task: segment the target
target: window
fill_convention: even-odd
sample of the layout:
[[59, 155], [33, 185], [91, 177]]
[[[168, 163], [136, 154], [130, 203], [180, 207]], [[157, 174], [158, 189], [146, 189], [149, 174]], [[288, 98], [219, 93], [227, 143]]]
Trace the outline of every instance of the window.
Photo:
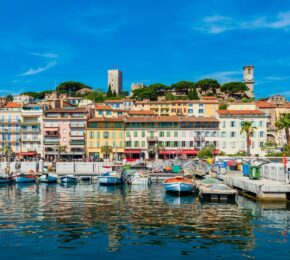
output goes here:
[[263, 138], [264, 136], [264, 132], [262, 131], [261, 130], [259, 134], [260, 138]]
[[170, 137], [170, 131], [167, 131], [166, 134], [167, 137]]
[[130, 132], [126, 132], [126, 137], [130, 137]]
[[224, 120], [222, 123], [222, 128], [226, 128], [226, 122]]
[[231, 132], [231, 136], [232, 138], [236, 137], [236, 132]]
[[142, 141], [141, 144], [141, 145], [144, 149], [145, 145], [145, 141]]
[[107, 131], [103, 133], [103, 138], [109, 138], [109, 131], [108, 133]]
[[184, 141], [182, 141], [182, 147], [186, 147], [186, 142]]
[[263, 148], [264, 146], [264, 142], [260, 142], [260, 148]]
[[182, 137], [186, 137], [186, 131], [182, 131]]
[[236, 122], [235, 121], [231, 121], [231, 127], [236, 127]]
[[199, 114], [203, 114], [204, 112], [204, 110], [203, 109], [199, 109], [198, 112]]
[[112, 145], [114, 149], [116, 146], [116, 141], [113, 141], [113, 145]]
[[159, 132], [159, 137], [164, 137], [164, 132], [162, 131]]
[[96, 141], [96, 147], [99, 147], [99, 141]]
[[263, 127], [264, 126], [263, 122], [264, 123], [263, 121], [259, 121], [259, 127]]
[[235, 148], [235, 144], [237, 144], [235, 142], [231, 142], [231, 148]]
[[138, 132], [136, 131], [134, 131], [134, 137], [138, 137]]
[[123, 137], [123, 133], [121, 132], [119, 132], [119, 138], [122, 138]]
[[141, 134], [141, 135], [144, 139], [145, 135], [145, 131], [142, 131]]
[[139, 141], [134, 141], [134, 146], [135, 148], [139, 147]]
[[115, 139], [116, 137], [115, 131], [113, 131], [112, 134], [112, 138]]
[[178, 132], [176, 131], [174, 131], [174, 137], [178, 137]]
[[225, 138], [226, 136], [226, 132], [221, 132], [221, 137]]
[[226, 142], [223, 141], [222, 144], [222, 148], [226, 148]]
[[119, 147], [123, 147], [123, 142], [121, 140], [119, 143]]
[[92, 131], [90, 131], [90, 139], [93, 139], [94, 137], [94, 132]]

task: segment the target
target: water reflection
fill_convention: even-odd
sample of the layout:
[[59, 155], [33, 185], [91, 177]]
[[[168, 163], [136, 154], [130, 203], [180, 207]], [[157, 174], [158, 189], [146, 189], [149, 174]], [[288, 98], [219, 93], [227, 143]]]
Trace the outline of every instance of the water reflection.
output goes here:
[[[181, 197], [171, 195], [164, 192], [161, 185], [153, 185], [149, 188], [140, 186], [117, 186], [113, 187], [99, 186], [94, 183], [90, 185], [80, 184], [72, 186], [63, 186], [56, 184], [43, 184], [13, 185], [0, 189], [0, 241], [3, 234], [8, 234], [12, 241], [18, 238], [19, 243], [24, 245], [33, 239], [44, 241], [46, 245], [54, 244], [53, 250], [80, 250], [84, 248], [93, 255], [114, 253], [120, 256], [125, 252], [130, 253], [131, 248], [138, 248], [138, 252], [149, 257], [158, 252], [168, 259], [181, 255], [197, 254], [202, 257], [206, 250], [210, 250], [215, 256], [220, 256], [220, 251], [223, 247], [223, 255], [238, 255], [242, 257], [252, 257], [256, 251], [261, 253], [261, 249], [269, 247], [268, 240], [282, 252], [289, 252], [285, 244], [289, 244], [287, 237], [289, 230], [289, 208], [287, 204], [270, 207], [239, 197], [237, 204], [217, 203], [200, 203], [197, 197], [192, 195]], [[13, 252], [12, 247], [1, 248], [1, 250]], [[96, 240], [100, 245], [96, 253]], [[36, 247], [26, 250], [38, 250]], [[265, 237], [257, 236], [257, 232]], [[286, 229], [286, 235], [281, 235]], [[49, 249], [41, 247], [44, 251]]]

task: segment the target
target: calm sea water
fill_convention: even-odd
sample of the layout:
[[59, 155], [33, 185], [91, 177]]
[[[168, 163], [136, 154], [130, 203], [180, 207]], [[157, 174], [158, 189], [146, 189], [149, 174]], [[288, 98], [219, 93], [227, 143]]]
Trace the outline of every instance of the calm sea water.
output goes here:
[[89, 184], [81, 183], [74, 187], [64, 187], [60, 185], [32, 184], [13, 185], [6, 187], [0, 187], [0, 259], [116, 259], [186, 259], [214, 259], [218, 258], [235, 259], [290, 259], [290, 205], [284, 204], [259, 204], [242, 197], [238, 198], [237, 204], [205, 203], [201, 204], [196, 196], [178, 197], [166, 194], [163, 190], [161, 185], [154, 185], [150, 188], [134, 187], [100, 187], [96, 184]]

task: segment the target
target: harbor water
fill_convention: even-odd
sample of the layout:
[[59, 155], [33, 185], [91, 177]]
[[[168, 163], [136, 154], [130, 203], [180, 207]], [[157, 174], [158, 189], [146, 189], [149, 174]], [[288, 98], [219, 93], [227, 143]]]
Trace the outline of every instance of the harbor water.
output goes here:
[[237, 197], [237, 203], [200, 203], [197, 196], [193, 195], [180, 197], [166, 194], [160, 184], [155, 184], [150, 187], [100, 187], [96, 184], [82, 182], [74, 186], [62, 186], [58, 184], [49, 185], [45, 184], [20, 184], [0, 187], [0, 249], [1, 259], [143, 259], [215, 259], [219, 258], [230, 259], [290, 259], [290, 206], [285, 203], [273, 204], [260, 204], [243, 197]]

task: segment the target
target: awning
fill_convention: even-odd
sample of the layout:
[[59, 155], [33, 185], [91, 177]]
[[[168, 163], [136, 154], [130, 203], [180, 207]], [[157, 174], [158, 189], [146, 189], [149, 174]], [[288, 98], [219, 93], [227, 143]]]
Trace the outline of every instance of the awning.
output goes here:
[[141, 150], [137, 149], [127, 149], [123, 152], [126, 154], [140, 154], [141, 152]]
[[27, 152], [17, 153], [17, 155], [28, 156], [36, 156], [39, 154], [35, 151], [30, 151], [32, 152]]
[[195, 149], [185, 149], [181, 150], [163, 150], [158, 153], [161, 154], [166, 155], [175, 154], [180, 154], [193, 155], [197, 155], [197, 154], [199, 151]]

